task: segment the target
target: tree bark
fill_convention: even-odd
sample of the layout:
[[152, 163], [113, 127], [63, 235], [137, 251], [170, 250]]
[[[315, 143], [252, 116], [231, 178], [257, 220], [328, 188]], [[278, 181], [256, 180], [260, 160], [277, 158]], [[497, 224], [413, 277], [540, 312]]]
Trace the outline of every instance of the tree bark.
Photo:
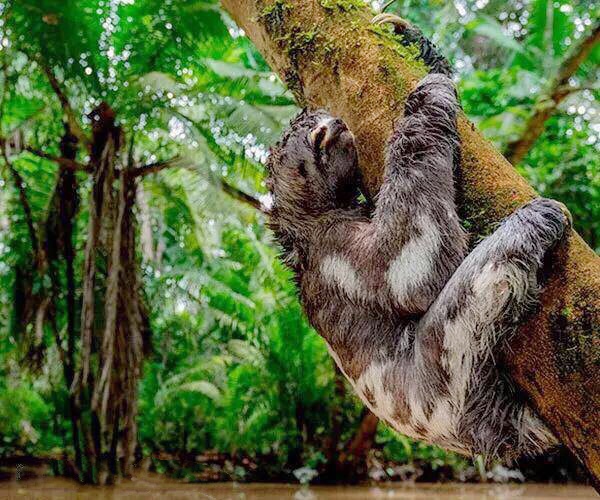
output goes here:
[[[412, 50], [402, 47], [392, 35], [371, 25], [372, 11], [349, 0], [336, 0], [322, 4], [317, 0], [222, 0], [224, 6], [294, 93], [301, 104], [325, 108], [346, 121], [357, 138], [360, 162], [368, 190], [374, 195], [380, 185], [383, 173], [385, 146], [395, 120], [401, 112], [407, 95], [427, 70], [421, 62], [414, 59]], [[553, 254], [547, 274], [540, 309], [520, 329], [512, 343], [512, 353], [507, 362], [510, 373], [520, 388], [528, 395], [537, 411], [559, 438], [585, 465], [596, 482], [600, 476], [600, 371], [600, 260], [576, 233], [572, 233], [566, 242]], [[475, 237], [488, 234], [501, 219], [535, 196], [535, 192], [526, 182], [465, 117], [460, 116], [459, 127], [462, 144], [461, 213]]]
[[527, 154], [544, 131], [547, 120], [554, 115], [559, 105], [571, 92], [569, 85], [569, 80], [575, 73], [580, 66], [587, 58], [593, 49], [600, 41], [600, 23], [597, 23], [588, 35], [580, 40], [573, 48], [563, 63], [548, 90], [539, 98], [534, 106], [534, 111], [527, 121], [522, 136], [509, 144], [506, 149], [506, 158], [514, 165], [518, 164]]

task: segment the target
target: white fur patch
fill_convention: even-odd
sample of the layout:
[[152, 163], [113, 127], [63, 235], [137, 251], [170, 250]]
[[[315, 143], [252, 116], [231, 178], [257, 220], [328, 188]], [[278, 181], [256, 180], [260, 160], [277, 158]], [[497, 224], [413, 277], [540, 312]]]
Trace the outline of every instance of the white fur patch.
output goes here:
[[441, 399], [437, 401], [429, 418], [426, 417], [423, 409], [423, 405], [416, 390], [411, 390], [408, 395], [408, 402], [411, 413], [411, 422], [414, 426], [418, 425], [422, 428], [426, 429], [427, 433], [426, 437], [431, 440], [442, 438], [447, 439], [452, 437], [456, 429], [457, 415], [448, 399]]
[[[416, 391], [412, 390], [406, 395], [411, 415], [408, 423], [401, 422], [396, 419], [396, 398], [405, 395], [397, 395], [397, 391], [402, 391], [403, 387], [385, 387], [383, 381], [388, 370], [395, 370], [394, 361], [381, 362], [372, 362], [364, 371], [354, 385], [354, 388], [360, 397], [373, 413], [383, 420], [388, 422], [399, 432], [408, 436], [419, 439], [426, 438], [431, 441], [438, 439], [447, 439], [452, 438], [455, 428], [456, 419], [449, 401], [445, 399], [438, 401], [429, 419], [425, 417], [421, 402], [418, 398]], [[416, 430], [417, 425], [426, 430], [426, 435], [419, 434]], [[367, 395], [371, 398], [372, 403], [368, 400]]]
[[509, 290], [505, 266], [500, 267], [491, 262], [485, 265], [485, 266], [477, 277], [473, 281], [473, 291], [476, 296], [489, 301], [493, 300], [499, 305], [505, 302], [505, 298], [508, 296]]
[[[389, 368], [388, 363], [382, 364], [377, 362], [373, 362], [365, 369], [359, 378], [356, 383], [356, 391], [362, 396], [369, 392], [372, 394], [372, 398], [374, 402], [374, 408], [371, 408], [377, 415], [389, 421], [392, 419], [395, 412], [394, 400], [392, 392], [388, 391], [383, 383], [385, 371]], [[362, 398], [368, 403], [366, 397]]]
[[407, 396], [407, 400], [411, 413], [411, 422], [416, 425], [420, 425], [423, 427], [427, 427], [427, 420], [424, 413], [421, 399], [420, 398], [416, 387], [412, 387], [408, 392]]
[[272, 194], [270, 193], [266, 193], [268, 194], [261, 195], [259, 196], [259, 200], [260, 202], [262, 207], [267, 211], [271, 210], [273, 206], [274, 199]]
[[442, 360], [444, 367], [450, 375], [449, 389], [452, 401], [454, 401], [459, 412], [463, 411], [467, 392], [470, 384], [475, 353], [475, 349], [473, 331], [473, 325], [468, 324], [463, 316], [459, 316], [453, 321], [444, 325], [444, 342], [443, 342], [445, 354]]
[[342, 257], [334, 255], [329, 255], [322, 259], [320, 266], [320, 272], [325, 279], [331, 283], [335, 284], [351, 298], [355, 298], [360, 297], [364, 289], [362, 282], [356, 271], [348, 261]]
[[[464, 447], [459, 443], [454, 441], [455, 430], [458, 415], [450, 400], [444, 399], [438, 400], [429, 419], [425, 418], [421, 403], [418, 399], [416, 391], [410, 390], [406, 396], [411, 414], [408, 424], [396, 418], [396, 399], [405, 395], [399, 393], [405, 389], [401, 387], [386, 387], [383, 382], [388, 371], [393, 371], [397, 369], [394, 361], [390, 360], [373, 362], [367, 366], [359, 378], [355, 381], [348, 377], [339, 357], [330, 344], [326, 342], [329, 353], [364, 404], [380, 419], [389, 423], [397, 432], [416, 439], [425, 439], [432, 443], [438, 443], [464, 453]], [[420, 434], [416, 429], [417, 425], [426, 431], [425, 435]]]
[[386, 275], [386, 279], [394, 296], [399, 303], [403, 303], [409, 300], [414, 293], [414, 289], [423, 283], [431, 272], [438, 255], [440, 244], [440, 235], [433, 220], [428, 216], [421, 216], [419, 223], [422, 233], [419, 237], [411, 239], [403, 247], [399, 255], [390, 262]]
[[[397, 431], [410, 437], [418, 439], [424, 437], [419, 435], [411, 425], [402, 423], [396, 420], [395, 416], [396, 410], [394, 389], [401, 390], [401, 388], [386, 388], [383, 384], [384, 376], [386, 371], [394, 369], [392, 362], [372, 362], [364, 371], [354, 385], [354, 389], [367, 407], [379, 418], [387, 422]], [[367, 393], [371, 398], [372, 404], [367, 397]]]
[[456, 415], [449, 400], [445, 399], [442, 399], [437, 401], [429, 420], [427, 428], [429, 432], [428, 437], [433, 438], [431, 439], [440, 437], [447, 438], [453, 435], [456, 430]]
[[482, 363], [491, 352], [499, 332], [494, 329], [494, 323], [511, 298], [520, 301], [525, 300], [529, 286], [525, 285], [526, 279], [522, 270], [517, 267], [506, 264], [499, 266], [493, 263], [488, 263], [481, 270], [473, 281], [472, 289], [474, 296], [471, 300], [476, 302], [465, 305], [465, 311], [470, 312], [460, 314], [452, 321], [444, 324], [444, 355], [442, 361], [451, 378], [449, 385], [452, 401], [456, 404], [459, 411], [463, 412], [466, 395], [470, 385], [475, 363]]

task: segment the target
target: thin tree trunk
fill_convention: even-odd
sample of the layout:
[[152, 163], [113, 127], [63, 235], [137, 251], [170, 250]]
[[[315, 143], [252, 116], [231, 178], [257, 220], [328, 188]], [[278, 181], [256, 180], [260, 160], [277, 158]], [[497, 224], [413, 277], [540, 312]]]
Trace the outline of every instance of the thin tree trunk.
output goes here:
[[137, 258], [136, 251], [136, 233], [137, 221], [133, 210], [137, 197], [137, 179], [124, 176], [121, 182], [125, 184], [124, 200], [125, 204], [125, 212], [122, 229], [123, 233], [122, 242], [122, 262], [123, 270], [119, 296], [122, 313], [128, 329], [124, 338], [125, 344], [122, 348], [123, 354], [120, 361], [123, 375], [122, 384], [123, 399], [122, 406], [122, 431], [121, 444], [123, 451], [123, 457], [121, 470], [123, 475], [127, 477], [132, 474], [137, 443], [138, 384], [142, 374], [142, 365], [144, 357], [150, 352], [151, 334], [149, 319], [139, 273], [140, 263]]
[[[65, 265], [66, 297], [67, 325], [66, 329], [67, 337], [67, 350], [64, 363], [64, 373], [69, 395], [69, 405], [73, 445], [75, 456], [75, 463], [80, 480], [82, 480], [83, 465], [81, 435], [81, 413], [75, 393], [71, 390], [75, 376], [76, 307], [76, 288], [74, 267], [75, 251], [73, 240], [74, 239], [75, 219], [79, 207], [78, 186], [74, 171], [61, 166], [58, 183], [59, 215], [62, 249]], [[66, 159], [75, 161], [77, 153], [77, 138], [70, 131], [69, 127], [65, 123], [65, 133], [60, 144], [61, 155]]]
[[324, 453], [326, 460], [326, 465], [324, 475], [327, 479], [335, 480], [337, 479], [339, 456], [338, 458], [341, 436], [342, 438], [342, 425], [343, 421], [342, 404], [346, 396], [345, 378], [338, 366], [334, 362], [334, 382], [335, 396], [330, 417], [331, 421], [331, 430], [324, 444]]
[[367, 472], [367, 462], [368, 454], [374, 443], [379, 420], [369, 409], [364, 408], [357, 431], [350, 441], [347, 444], [343, 452], [340, 456], [337, 465], [338, 475], [345, 478], [356, 480], [364, 476]]
[[139, 184], [137, 191], [137, 203], [140, 222], [140, 236], [143, 260], [146, 262], [155, 262], [155, 250], [152, 226], [152, 218], [147, 196], [142, 184]]
[[88, 382], [94, 325], [95, 307], [94, 291], [96, 280], [96, 257], [100, 243], [100, 236], [112, 197], [112, 183], [114, 179], [114, 164], [117, 147], [117, 136], [121, 131], [114, 130], [114, 123], [104, 123], [110, 121], [112, 117], [104, 117], [101, 110], [97, 113], [100, 117], [96, 123], [92, 146], [93, 184], [90, 196], [88, 234], [86, 242], [85, 255], [82, 310], [81, 315], [81, 332], [82, 344], [80, 385], [85, 388]]
[[[361, 166], [369, 192], [375, 194], [382, 180], [386, 141], [409, 93], [426, 71], [422, 63], [413, 59], [410, 51], [401, 47], [393, 37], [371, 25], [372, 11], [367, 8], [344, 7], [333, 2], [326, 8], [317, 0], [223, 0], [224, 6], [293, 91], [302, 104], [326, 108], [346, 121], [356, 136]], [[553, 256], [539, 310], [519, 331], [512, 343], [512, 354], [507, 361], [511, 375], [549, 426], [583, 463], [597, 481], [600, 477], [600, 368], [600, 258], [573, 232], [568, 241]], [[535, 192], [465, 117], [459, 117], [459, 129], [462, 142], [462, 199], [461, 214], [476, 235], [488, 234], [501, 219], [535, 196]]]
[[545, 130], [546, 121], [554, 115], [559, 105], [570, 93], [569, 80], [575, 73], [580, 66], [587, 58], [593, 49], [600, 41], [600, 23], [597, 23], [590, 33], [575, 45], [561, 66], [557, 76], [548, 89], [538, 100], [534, 106], [534, 110], [524, 127], [522, 136], [509, 144], [506, 149], [506, 158], [514, 165], [520, 163]]

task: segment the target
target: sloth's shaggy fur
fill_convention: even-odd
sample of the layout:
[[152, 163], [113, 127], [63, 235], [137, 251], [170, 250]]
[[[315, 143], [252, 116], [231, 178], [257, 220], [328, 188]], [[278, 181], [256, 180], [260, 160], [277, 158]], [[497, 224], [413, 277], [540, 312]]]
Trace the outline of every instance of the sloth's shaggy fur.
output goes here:
[[379, 417], [400, 432], [466, 454], [509, 460], [524, 454], [534, 454], [554, 444], [556, 439], [515, 391], [497, 363], [505, 349], [505, 342], [535, 299], [538, 289], [538, 273], [547, 252], [562, 236], [570, 221], [562, 204], [539, 198], [518, 210], [467, 255], [467, 238], [456, 211], [454, 173], [459, 156], [456, 116], [459, 106], [453, 82], [444, 74], [433, 73], [424, 78], [408, 99], [403, 116], [397, 123], [388, 145], [384, 182], [371, 213], [359, 203], [361, 181], [354, 138], [344, 123], [321, 110], [299, 114], [270, 153], [268, 186], [274, 199], [269, 221], [282, 248], [285, 261], [293, 269], [307, 316], [328, 345], [333, 358], [367, 406]]

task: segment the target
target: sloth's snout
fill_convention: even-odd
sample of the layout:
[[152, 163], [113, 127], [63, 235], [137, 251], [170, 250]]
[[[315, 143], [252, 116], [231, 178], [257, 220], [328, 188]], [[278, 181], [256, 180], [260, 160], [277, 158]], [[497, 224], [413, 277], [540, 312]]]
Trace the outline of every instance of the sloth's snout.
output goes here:
[[341, 138], [343, 138], [350, 142], [354, 140], [353, 136], [344, 121], [338, 118], [328, 118], [317, 125], [311, 133], [311, 141], [315, 149], [319, 148], [324, 149], [333, 144]]

